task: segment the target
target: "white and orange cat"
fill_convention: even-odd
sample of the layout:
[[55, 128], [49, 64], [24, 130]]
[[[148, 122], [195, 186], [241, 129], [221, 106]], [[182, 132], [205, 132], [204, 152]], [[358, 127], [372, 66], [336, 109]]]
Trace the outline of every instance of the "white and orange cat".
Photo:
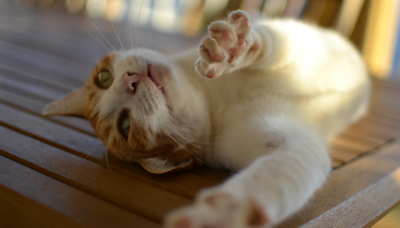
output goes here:
[[48, 105], [44, 110], [43, 115], [80, 115], [90, 120], [98, 136], [115, 156], [125, 161], [139, 163], [149, 172], [159, 174], [190, 167], [202, 162], [214, 167], [240, 171], [218, 187], [204, 190], [197, 197], [194, 205], [173, 212], [166, 217], [165, 226], [169, 228], [220, 228], [271, 227], [301, 208], [327, 178], [331, 170], [328, 149], [329, 140], [351, 123], [357, 120], [366, 112], [370, 90], [370, 84], [364, 64], [359, 54], [351, 44], [335, 32], [293, 20], [273, 19], [258, 20], [251, 25], [248, 15], [242, 11], [231, 12], [226, 21], [218, 21], [211, 23], [199, 49], [169, 56], [145, 49], [137, 49], [112, 53], [100, 61], [85, 86], [65, 97]]

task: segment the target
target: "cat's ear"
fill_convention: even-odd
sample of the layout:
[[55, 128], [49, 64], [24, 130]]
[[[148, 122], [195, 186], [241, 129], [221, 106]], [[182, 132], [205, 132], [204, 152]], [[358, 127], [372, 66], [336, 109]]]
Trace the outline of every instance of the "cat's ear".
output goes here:
[[189, 168], [193, 165], [193, 159], [194, 158], [190, 157], [178, 163], [173, 163], [170, 161], [163, 159], [155, 157], [156, 158], [152, 158], [140, 159], [139, 164], [147, 171], [154, 174], [163, 174]]
[[86, 90], [83, 88], [72, 92], [64, 97], [49, 104], [44, 108], [42, 114], [43, 116], [58, 115], [70, 115], [83, 116], [84, 118], [84, 106], [86, 102], [87, 98], [87, 94]]

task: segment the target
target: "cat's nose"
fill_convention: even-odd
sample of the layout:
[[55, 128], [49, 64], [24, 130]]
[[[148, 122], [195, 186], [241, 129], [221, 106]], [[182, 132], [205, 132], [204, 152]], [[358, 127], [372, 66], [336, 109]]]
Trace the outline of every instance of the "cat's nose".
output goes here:
[[140, 79], [142, 76], [135, 74], [131, 74], [133, 73], [125, 72], [122, 77], [124, 82], [125, 87], [130, 91], [135, 92], [137, 83], [141, 80]]

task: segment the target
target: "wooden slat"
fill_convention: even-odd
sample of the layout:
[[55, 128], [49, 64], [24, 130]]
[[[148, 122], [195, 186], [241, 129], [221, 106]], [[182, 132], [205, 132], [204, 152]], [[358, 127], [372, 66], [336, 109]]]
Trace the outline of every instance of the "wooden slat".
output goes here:
[[58, 70], [54, 70], [49, 68], [40, 67], [34, 63], [8, 55], [3, 54], [5, 53], [0, 52], [0, 66], [9, 70], [13, 70], [23, 74], [27, 75], [40, 78], [48, 83], [52, 83], [62, 87], [68, 91], [78, 88], [82, 87], [84, 84], [84, 77], [81, 79], [77, 79], [69, 76], [69, 72], [63, 72]]
[[140, 215], [157, 222], [161, 222], [164, 215], [173, 209], [189, 204], [189, 200], [183, 198], [165, 191], [155, 188], [145, 183], [133, 179], [121, 174], [112, 172], [104, 167], [83, 159], [77, 157], [66, 152], [15, 132], [0, 126], [0, 154], [18, 162], [24, 165], [81, 190]]
[[186, 198], [191, 199], [197, 194], [200, 189], [212, 186], [220, 182], [208, 180], [200, 176], [189, 173], [179, 173], [167, 175], [153, 175], [143, 170], [140, 166], [128, 163], [124, 163], [116, 159], [109, 155], [109, 161], [106, 165], [105, 152], [105, 148], [101, 141], [92, 137], [75, 131], [45, 120], [45, 119], [24, 113], [0, 103], [0, 125], [2, 125], [20, 132], [31, 137], [86, 159], [92, 161], [105, 167], [109, 167], [115, 172], [120, 172], [131, 177], [154, 186], [160, 189], [170, 191]]
[[357, 124], [353, 125], [346, 129], [346, 133], [348, 134], [357, 135], [361, 137], [374, 140], [381, 144], [391, 140], [398, 137], [400, 134], [400, 129], [396, 129], [391, 127], [381, 125], [371, 122], [365, 122], [362, 124]]
[[48, 208], [41, 205], [35, 201], [24, 196], [4, 186], [0, 185], [0, 227], [14, 228], [29, 227], [37, 228], [46, 227], [63, 227], [67, 228], [74, 227], [84, 227], [83, 225], [69, 218], [58, 213], [53, 210]]
[[0, 51], [3, 55], [10, 56], [14, 58], [23, 60], [42, 67], [52, 69], [57, 72], [64, 73], [68, 73], [69, 77], [80, 79], [84, 82], [89, 77], [90, 73], [95, 66], [95, 62], [88, 66], [78, 62], [77, 60], [69, 59], [62, 58], [58, 56], [53, 56], [46, 53], [18, 46], [10, 42], [0, 41]]
[[343, 161], [338, 160], [334, 158], [331, 158], [331, 167], [334, 168], [338, 167], [343, 164]]
[[[22, 96], [20, 94], [12, 93], [8, 91], [3, 90], [0, 87], [0, 101], [4, 103], [17, 108], [22, 111], [37, 115], [37, 116], [41, 116], [41, 113], [46, 104], [47, 103], [40, 102], [32, 99], [28, 97]], [[69, 116], [51, 116], [53, 117], [48, 117], [48, 119], [80, 131], [90, 135], [95, 135], [94, 131], [91, 126], [89, 121], [85, 119], [77, 117]]]
[[312, 198], [305, 208], [302, 209], [291, 218], [279, 225], [278, 228], [305, 227], [361, 227], [387, 208], [396, 203], [400, 198], [399, 178], [400, 174], [400, 143], [395, 143], [376, 153], [362, 158], [350, 164], [343, 166], [335, 171], [321, 190], [317, 191], [316, 195]]
[[378, 114], [374, 115], [370, 115], [366, 117], [365, 116], [365, 120], [372, 121], [370, 122], [378, 123], [385, 126], [392, 127], [399, 129], [400, 129], [400, 121], [399, 121], [391, 116], [383, 114]]
[[[118, 161], [112, 156], [108, 156], [110, 172], [105, 160], [104, 146], [94, 137], [94, 132], [87, 120], [74, 117], [56, 117], [44, 118], [40, 116], [41, 111], [47, 103], [64, 95], [73, 89], [82, 86], [96, 63], [97, 59], [106, 54], [105, 48], [94, 39], [88, 32], [103, 40], [94, 26], [82, 15], [67, 15], [63, 9], [53, 7], [51, 11], [14, 2], [8, 1], [0, 3], [0, 77], [0, 154], [20, 163], [10, 162], [22, 173], [26, 172], [40, 177], [27, 182], [27, 191], [11, 189], [12, 184], [0, 182], [0, 201], [2, 191], [12, 195], [13, 199], [21, 199], [30, 208], [36, 208], [44, 217], [33, 218], [35, 214], [18, 207], [15, 200], [4, 201], [19, 213], [28, 217], [39, 224], [51, 215], [55, 218], [48, 223], [66, 220], [64, 224], [102, 227], [102, 221], [109, 226], [124, 226], [114, 222], [121, 217], [115, 216], [117, 210], [122, 211], [124, 224], [131, 224], [135, 227], [152, 227], [155, 225], [149, 219], [160, 223], [163, 215], [174, 208], [189, 204], [200, 189], [220, 183], [230, 176], [230, 172], [218, 171], [205, 167], [199, 167], [192, 171], [160, 176], [152, 175], [146, 172], [139, 166]], [[358, 205], [357, 191], [365, 195], [371, 194], [386, 204], [374, 211], [380, 213], [391, 204], [384, 200], [396, 200], [392, 194], [379, 198], [377, 194], [377, 182], [393, 187], [391, 178], [385, 178], [398, 164], [397, 153], [381, 149], [400, 135], [400, 107], [399, 94], [400, 83], [390, 83], [374, 80], [370, 114], [344, 132], [334, 141], [330, 154], [332, 158], [332, 167], [338, 167], [327, 184], [313, 199], [308, 207], [284, 224], [294, 228], [314, 218], [313, 224], [336, 225], [345, 223], [331, 223], [329, 218], [339, 213], [342, 217], [338, 222], [346, 221], [349, 215], [353, 215], [349, 204]], [[81, 201], [93, 207], [92, 200], [107, 206], [95, 215], [102, 218], [96, 223], [90, 224], [94, 212], [86, 218], [83, 212], [79, 216], [70, 212], [72, 207], [66, 200], [59, 204], [46, 199], [47, 191], [41, 195], [36, 191], [46, 185], [62, 186], [72, 193], [65, 195], [58, 193], [57, 197], [75, 197], [74, 192], [78, 192], [91, 200]], [[186, 47], [196, 46], [201, 38], [187, 39], [174, 35], [167, 35], [155, 32], [149, 39], [145, 30], [140, 29], [137, 38], [142, 45], [148, 43], [153, 48], [171, 53]], [[116, 48], [120, 47], [110, 23], [100, 20], [93, 21]], [[129, 43], [126, 34], [127, 30], [124, 24], [116, 24], [117, 31], [124, 43]], [[138, 225], [127, 219], [138, 219], [144, 223]], [[109, 217], [101, 215], [107, 212], [109, 208], [113, 208]], [[365, 221], [371, 220], [371, 214], [366, 213]], [[390, 157], [388, 163], [381, 159], [386, 156]], [[333, 206], [345, 209], [334, 211]], [[23, 186], [21, 181], [16, 181], [16, 185]], [[164, 42], [147, 42], [156, 39]], [[28, 195], [29, 190], [38, 195]], [[74, 206], [82, 206], [76, 200]], [[377, 159], [377, 166], [372, 162]], [[378, 201], [373, 203], [382, 206]]]
[[378, 146], [379, 144], [378, 142], [361, 138], [356, 136], [340, 134], [340, 135], [333, 140], [332, 143], [335, 146], [339, 146], [344, 148], [348, 148], [352, 149], [361, 153], [368, 151]]
[[[350, 161], [356, 158], [359, 155], [352, 153], [347, 153], [339, 150], [333, 149], [331, 149], [329, 154], [331, 157], [332, 158], [341, 163], [345, 163]], [[335, 162], [334, 164], [336, 164]]]
[[159, 226], [152, 222], [92, 196], [37, 172], [4, 157], [0, 155], [0, 227], [103, 227], [132, 227], [132, 225], [139, 227], [150, 227], [154, 228]]

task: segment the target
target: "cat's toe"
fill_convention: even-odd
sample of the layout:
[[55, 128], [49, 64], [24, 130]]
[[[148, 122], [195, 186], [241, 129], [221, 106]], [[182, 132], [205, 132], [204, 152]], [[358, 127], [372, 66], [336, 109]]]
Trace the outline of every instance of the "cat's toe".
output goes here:
[[203, 192], [199, 197], [197, 204], [201, 205], [209, 211], [210, 211], [209, 216], [209, 223], [210, 227], [215, 224], [224, 225], [220, 227], [256, 227], [268, 225], [269, 219], [266, 213], [263, 208], [258, 205], [255, 201], [249, 198], [244, 195], [239, 195], [230, 193], [223, 190], [217, 189], [210, 189]]
[[199, 58], [196, 63], [195, 66], [195, 70], [200, 76], [205, 77], [211, 79], [216, 78], [221, 75], [221, 71], [217, 70], [218, 68], [218, 66], [214, 64], [209, 65], [201, 58]]
[[222, 51], [220, 47], [217, 43], [216, 40], [208, 37], [202, 40], [202, 44], [200, 47], [199, 52], [201, 57], [206, 63], [211, 64], [214, 62], [219, 62], [223, 61], [226, 57], [226, 54]]
[[221, 49], [226, 50], [233, 48], [237, 39], [233, 26], [224, 21], [217, 21], [212, 23], [211, 23], [208, 28], [208, 32], [210, 37], [216, 41], [221, 48]]
[[240, 41], [245, 40], [251, 29], [251, 24], [249, 16], [246, 12], [239, 10], [238, 10], [230, 13], [228, 17], [228, 21], [233, 27], [237, 35], [237, 39]]
[[[250, 31], [250, 20], [248, 15], [243, 11], [236, 11], [229, 13], [228, 22], [224, 21], [217, 21], [210, 24], [208, 28], [208, 37], [204, 38], [199, 48], [199, 53], [200, 57], [196, 64], [196, 70], [201, 76], [209, 78], [217, 78], [225, 72], [229, 72], [230, 65], [241, 56], [247, 45], [246, 39]], [[257, 46], [251, 50], [256, 50]]]

